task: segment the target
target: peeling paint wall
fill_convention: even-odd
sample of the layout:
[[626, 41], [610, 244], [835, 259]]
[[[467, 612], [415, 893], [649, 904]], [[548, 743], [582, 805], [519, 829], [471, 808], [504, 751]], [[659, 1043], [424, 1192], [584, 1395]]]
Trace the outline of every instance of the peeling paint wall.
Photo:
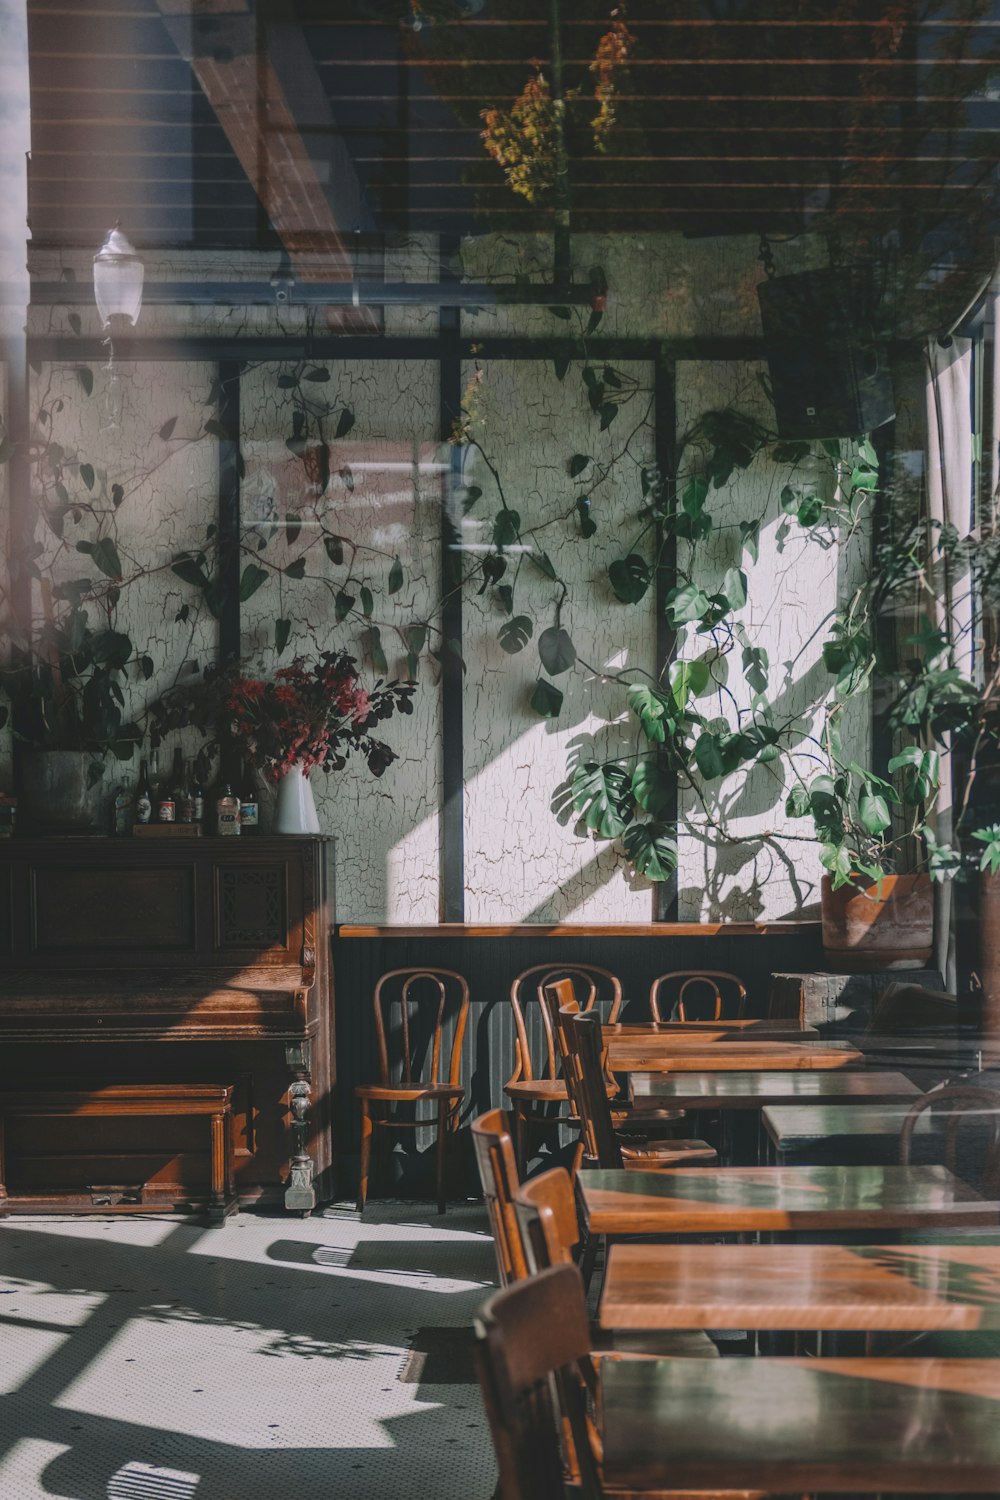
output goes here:
[[[655, 911], [653, 887], [630, 874], [617, 846], [580, 835], [565, 801], [567, 768], [578, 758], [606, 757], [632, 747], [621, 693], [604, 676], [625, 666], [655, 667], [656, 618], [652, 591], [635, 607], [616, 602], [606, 572], [640, 532], [638, 466], [654, 457], [650, 364], [616, 362], [635, 390], [608, 430], [600, 432], [575, 362], [560, 373], [544, 358], [469, 363], [462, 372], [475, 446], [464, 453], [464, 483], [483, 492], [464, 516], [456, 509], [467, 575], [487, 546], [501, 502], [491, 464], [528, 537], [529, 553], [508, 553], [505, 583], [515, 585], [514, 613], [531, 616], [535, 636], [518, 655], [505, 653], [497, 636], [508, 617], [494, 590], [473, 579], [464, 588], [463, 674], [466, 917], [471, 921], [647, 922]], [[328, 396], [352, 409], [356, 424], [332, 446], [332, 475], [324, 490], [287, 446], [293, 405], [279, 365], [250, 367], [241, 378], [243, 565], [256, 558], [268, 579], [243, 605], [242, 650], [258, 666], [274, 666], [275, 619], [292, 622], [281, 660], [343, 646], [371, 668], [370, 623], [379, 626], [391, 676], [404, 670], [407, 628], [433, 618], [440, 595], [440, 516], [451, 452], [440, 444], [438, 367], [433, 361], [352, 360], [329, 362]], [[59, 580], [87, 575], [76, 541], [95, 535], [83, 506], [97, 509], [101, 535], [113, 536], [127, 571], [149, 573], [119, 604], [119, 625], [147, 643], [155, 675], [128, 688], [137, 710], [191, 659], [203, 662], [216, 652], [217, 624], [169, 570], [175, 552], [198, 546], [216, 515], [218, 448], [204, 427], [213, 366], [179, 363], [91, 366], [91, 395], [74, 364], [44, 366], [33, 380], [32, 405], [51, 409], [47, 431], [36, 428], [33, 486], [43, 569]], [[432, 923], [440, 917], [442, 710], [436, 663], [423, 655], [413, 716], [391, 720], [383, 735], [401, 757], [378, 782], [360, 764], [315, 785], [322, 827], [336, 836], [337, 916], [342, 921]], [[817, 728], [826, 679], [820, 661], [821, 627], [861, 565], [866, 538], [812, 540], [783, 522], [778, 496], [787, 474], [760, 459], [711, 499], [720, 530], [706, 556], [707, 583], [736, 563], [733, 526], [751, 513], [762, 517], [760, 552], [742, 621], [770, 658], [772, 691], [783, 718], [802, 717], [803, 736]], [[709, 919], [788, 916], [815, 901], [818, 863], [810, 841], [774, 845], [771, 832], [804, 833], [784, 820], [785, 789], [766, 765], [727, 783], [719, 805], [681, 798], [680, 917]], [[576, 276], [602, 265], [610, 287], [601, 336], [686, 337], [759, 333], [754, 289], [761, 275], [755, 236], [718, 242], [621, 235], [574, 242]], [[143, 334], [303, 334], [311, 321], [302, 308], [149, 308], [143, 312]], [[676, 372], [679, 432], [701, 411], [730, 403], [766, 422], [770, 411], [755, 367], [686, 362]], [[557, 719], [541, 719], [529, 706], [540, 670], [536, 636], [555, 622], [561, 589], [530, 559], [543, 551], [571, 587], [559, 618], [577, 646], [577, 666], [549, 679], [565, 698]], [[547, 278], [551, 245], [543, 238], [501, 236], [466, 242], [462, 262], [469, 279]], [[485, 306], [461, 315], [465, 335], [553, 337], [581, 329], [589, 310], [564, 321], [545, 308]], [[249, 255], [221, 267], [213, 258], [158, 255], [147, 278], [268, 277], [271, 263]], [[591, 455], [606, 474], [592, 494], [593, 539], [582, 537], [567, 459], [576, 452]], [[437, 271], [436, 247], [423, 236], [389, 251], [389, 279], [431, 280]], [[731, 723], [750, 698], [740, 672], [732, 665], [698, 706]], [[435, 333], [435, 308], [387, 309], [387, 336]], [[806, 238], [774, 248], [780, 273], [824, 262], [823, 247]], [[47, 280], [74, 264], [80, 280], [90, 273], [83, 257], [41, 251], [33, 270]], [[72, 332], [69, 308], [32, 310], [32, 330]], [[867, 704], [861, 703], [844, 733], [862, 759], [869, 734]], [[49, 519], [58, 481], [71, 501], [58, 538]], [[711, 824], [721, 810], [740, 842], [719, 840]], [[360, 617], [360, 586], [367, 582], [375, 598], [372, 621]], [[398, 556], [404, 586], [389, 596], [388, 571]], [[323, 534], [350, 537], [341, 562]], [[95, 333], [96, 313], [82, 308], [78, 327]], [[284, 570], [302, 558], [306, 577], [290, 578]], [[338, 622], [338, 593], [355, 601]], [[80, 463], [94, 465], [93, 490], [83, 480]], [[126, 491], [119, 508], [110, 501], [113, 482]], [[169, 439], [158, 436], [165, 421], [177, 417]]]

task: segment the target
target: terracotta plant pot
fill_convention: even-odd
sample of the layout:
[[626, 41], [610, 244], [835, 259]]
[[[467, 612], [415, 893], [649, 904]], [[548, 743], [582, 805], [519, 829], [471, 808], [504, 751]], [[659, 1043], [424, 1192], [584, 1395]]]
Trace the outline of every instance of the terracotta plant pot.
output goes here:
[[927, 874], [884, 875], [880, 888], [877, 882], [846, 885], [834, 892], [830, 875], [822, 877], [821, 904], [824, 951], [828, 967], [836, 973], [921, 967], [933, 952], [933, 889]]

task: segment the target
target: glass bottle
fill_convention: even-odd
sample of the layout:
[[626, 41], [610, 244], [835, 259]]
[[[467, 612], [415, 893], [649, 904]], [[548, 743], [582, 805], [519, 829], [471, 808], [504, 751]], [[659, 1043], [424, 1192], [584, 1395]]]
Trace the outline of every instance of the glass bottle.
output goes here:
[[240, 813], [240, 799], [235, 796], [229, 783], [225, 783], [220, 787], [216, 802], [216, 833], [222, 836], [232, 836], [241, 834]]
[[134, 808], [134, 821], [139, 824], [148, 824], [152, 817], [152, 792], [147, 760], [141, 760], [140, 773]]
[[252, 771], [245, 768], [242, 780], [240, 799], [240, 815], [241, 833], [249, 835], [256, 835], [259, 831], [259, 798]]
[[193, 825], [196, 821], [196, 805], [189, 772], [184, 766], [177, 810], [178, 821], [186, 825]]

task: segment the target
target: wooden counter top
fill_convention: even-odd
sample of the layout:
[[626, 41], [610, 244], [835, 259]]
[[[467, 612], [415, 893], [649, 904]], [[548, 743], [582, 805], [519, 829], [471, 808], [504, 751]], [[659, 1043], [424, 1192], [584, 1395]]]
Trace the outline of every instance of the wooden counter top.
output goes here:
[[496, 924], [450, 923], [416, 926], [343, 924], [336, 927], [336, 935], [342, 939], [375, 938], [431, 938], [561, 937], [578, 938], [636, 937], [649, 938], [722, 936], [732, 937], [821, 935], [820, 921], [772, 921], [755, 923], [747, 922], [716, 923], [676, 922], [621, 924]]

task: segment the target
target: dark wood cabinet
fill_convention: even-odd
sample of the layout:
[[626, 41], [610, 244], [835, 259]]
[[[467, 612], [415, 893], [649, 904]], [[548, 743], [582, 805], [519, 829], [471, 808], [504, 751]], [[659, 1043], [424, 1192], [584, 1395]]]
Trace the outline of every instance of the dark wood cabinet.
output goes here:
[[[0, 1087], [41, 1090], [70, 1082], [234, 1084], [235, 1175], [240, 1199], [304, 1212], [332, 1194], [330, 1122], [334, 1064], [325, 840], [312, 837], [136, 840], [80, 836], [0, 840]], [[19, 1119], [7, 1125], [7, 1175], [13, 1205], [102, 1204], [123, 1193], [149, 1204], [182, 1205], [198, 1197], [209, 1171], [201, 1133], [184, 1119]]]

